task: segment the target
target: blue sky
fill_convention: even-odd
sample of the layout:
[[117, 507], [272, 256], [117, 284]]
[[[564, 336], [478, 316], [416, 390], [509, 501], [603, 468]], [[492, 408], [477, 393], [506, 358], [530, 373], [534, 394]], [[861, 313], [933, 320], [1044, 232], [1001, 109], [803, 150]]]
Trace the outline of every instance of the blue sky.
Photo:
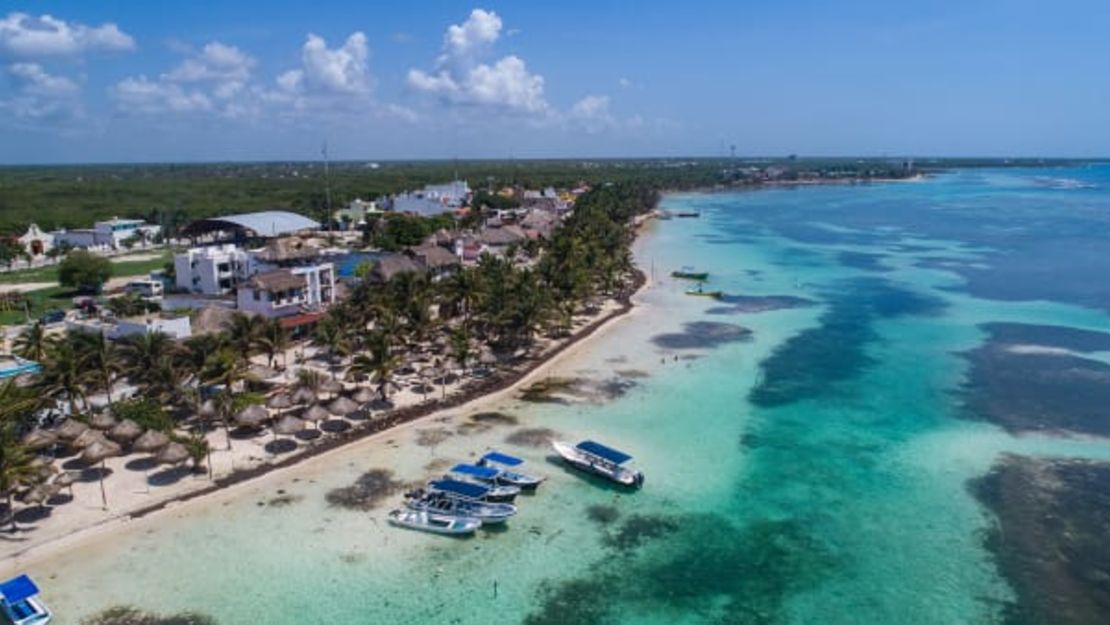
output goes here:
[[201, 2], [38, 0], [0, 3], [0, 163], [48, 162], [314, 159], [326, 139], [334, 159], [719, 155], [734, 143], [739, 154], [851, 154], [1108, 156], [1110, 141], [1110, 1], [967, 0], [900, 3], [874, 0], [750, 2], [743, 0], [700, 2], [435, 2]]

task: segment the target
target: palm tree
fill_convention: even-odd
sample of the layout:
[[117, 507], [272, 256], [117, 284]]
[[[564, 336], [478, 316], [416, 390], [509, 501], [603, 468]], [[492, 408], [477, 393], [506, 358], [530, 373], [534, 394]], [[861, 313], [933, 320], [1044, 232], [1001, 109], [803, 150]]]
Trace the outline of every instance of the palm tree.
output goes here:
[[224, 327], [224, 332], [230, 345], [235, 351], [240, 359], [247, 361], [253, 353], [258, 339], [266, 322], [264, 318], [250, 315], [240, 312], [236, 312], [229, 318]]
[[463, 375], [466, 375], [467, 365], [472, 353], [469, 334], [464, 324], [464, 326], [451, 332], [450, 337], [451, 354], [462, 370]]
[[211, 446], [205, 436], [200, 432], [192, 432], [187, 437], [180, 441], [188, 450], [193, 463], [194, 471], [199, 471], [201, 461], [207, 460], [207, 472], [209, 477], [212, 478], [211, 450]]
[[319, 322], [313, 337], [313, 342], [327, 351], [332, 376], [336, 378], [336, 369], [340, 358], [350, 351], [350, 343], [344, 328], [337, 318], [330, 315]]
[[388, 335], [381, 331], [373, 331], [366, 336], [366, 346], [370, 353], [369, 361], [365, 363], [371, 373], [375, 376], [378, 383], [378, 391], [383, 401], [388, 401], [388, 387], [391, 382], [390, 378], [399, 361], [397, 357], [391, 353], [391, 342]]
[[221, 384], [224, 388], [216, 397], [216, 405], [224, 425], [227, 436], [227, 450], [231, 449], [231, 439], [230, 435], [231, 421], [235, 407], [235, 394], [233, 387], [237, 384], [249, 378], [246, 362], [240, 359], [237, 351], [230, 347], [221, 350], [211, 355], [202, 374], [203, 379], [210, 383]]
[[149, 388], [157, 383], [156, 374], [166, 360], [173, 358], [178, 354], [178, 348], [169, 335], [159, 332], [128, 336], [119, 343], [125, 365], [124, 370], [135, 381]]
[[78, 342], [96, 381], [102, 390], [106, 393], [108, 405], [112, 407], [112, 391], [114, 378], [122, 372], [124, 365], [123, 355], [115, 343], [107, 339], [104, 334], [99, 333], [80, 333]]
[[39, 383], [47, 396], [57, 398], [64, 397], [69, 406], [69, 416], [76, 416], [78, 412], [77, 403], [79, 399], [88, 409], [87, 388], [93, 380], [94, 372], [89, 366], [88, 360], [78, 348], [74, 336], [70, 335], [51, 341], [47, 354], [46, 363]]
[[283, 354], [283, 366], [287, 366], [285, 359], [285, 352], [291, 344], [290, 333], [281, 323], [279, 319], [272, 319], [265, 322], [260, 333], [255, 340], [255, 344], [260, 351], [267, 356], [269, 368], [273, 368], [275, 359], [278, 354]]
[[11, 531], [15, 532], [18, 528], [14, 513], [14, 495], [16, 490], [23, 486], [33, 482], [37, 476], [37, 471], [33, 463], [34, 455], [22, 445], [11, 424], [0, 425], [0, 491], [7, 499], [8, 512], [11, 525]]
[[37, 322], [30, 326], [15, 339], [13, 347], [16, 355], [37, 362], [41, 363], [45, 360], [50, 341], [45, 332], [43, 325]]

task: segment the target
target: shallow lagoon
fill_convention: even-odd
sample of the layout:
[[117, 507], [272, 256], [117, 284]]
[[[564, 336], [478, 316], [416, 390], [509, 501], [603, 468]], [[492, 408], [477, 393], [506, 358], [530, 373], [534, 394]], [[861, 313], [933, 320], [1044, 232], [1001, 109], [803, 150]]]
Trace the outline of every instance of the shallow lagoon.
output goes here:
[[[925, 182], [671, 196], [667, 208], [700, 210], [702, 219], [658, 222], [637, 246], [641, 265], [655, 278], [636, 313], [555, 369], [558, 377], [629, 381], [612, 397], [562, 403], [503, 402], [493, 408], [517, 418], [476, 424], [460, 413], [444, 421], [422, 422], [226, 494], [135, 522], [130, 532], [29, 567], [66, 623], [118, 603], [166, 613], [192, 609], [226, 623], [328, 623], [405, 622], [466, 623], [1002, 623], [1014, 594], [982, 540], [994, 519], [966, 489], [967, 481], [986, 474], [1000, 453], [1110, 458], [1110, 445], [1098, 439], [1015, 436], [963, 412], [969, 353], [989, 336], [981, 325], [996, 322], [1060, 325], [1097, 330], [1110, 326], [1100, 295], [1033, 272], [1012, 250], [1051, 247], [1056, 237], [1073, 236], [1083, 218], [1093, 239], [1105, 228], [1098, 207], [1110, 209], [1110, 170], [955, 172]], [[450, 460], [471, 458], [489, 446], [520, 454], [550, 478], [504, 531], [483, 532], [470, 541], [445, 539], [387, 528], [383, 518], [397, 496], [368, 511], [330, 506], [326, 495], [373, 469], [389, 469], [400, 483], [432, 476]], [[648, 477], [642, 493], [616, 492], [549, 462], [541, 442], [545, 429], [574, 438], [595, 437], [633, 453]], [[746, 307], [682, 295], [686, 285], [667, 276], [686, 264], [712, 272], [711, 287], [739, 296], [770, 297], [778, 305]], [[1088, 179], [1096, 188], [1059, 189], [1034, 182], [1046, 177]], [[1024, 279], [1027, 298], [999, 275]], [[708, 323], [751, 330], [742, 336]]]

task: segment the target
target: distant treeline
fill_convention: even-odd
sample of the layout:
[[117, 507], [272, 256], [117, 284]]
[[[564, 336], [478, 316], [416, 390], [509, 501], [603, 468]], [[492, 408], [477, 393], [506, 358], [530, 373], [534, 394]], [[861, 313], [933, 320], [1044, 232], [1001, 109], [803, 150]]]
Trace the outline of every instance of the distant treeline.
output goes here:
[[[493, 190], [506, 185], [570, 187], [582, 182], [593, 184], [650, 181], [655, 188], [684, 189], [734, 183], [736, 167], [778, 167], [792, 170], [872, 171], [897, 168], [900, 159], [717, 159], [464, 161], [383, 162], [374, 166], [367, 162], [332, 162], [326, 184], [322, 162], [28, 166], [0, 168], [0, 234], [20, 233], [33, 221], [43, 229], [89, 227], [93, 221], [115, 216], [141, 218], [172, 231], [194, 219], [223, 214], [279, 208], [298, 212], [319, 220], [325, 216], [330, 187], [330, 206], [338, 208], [355, 198], [371, 199], [450, 180], [457, 176], [468, 181], [474, 190]], [[1045, 161], [995, 161], [966, 159], [954, 161], [918, 160], [918, 167], [1037, 165]]]

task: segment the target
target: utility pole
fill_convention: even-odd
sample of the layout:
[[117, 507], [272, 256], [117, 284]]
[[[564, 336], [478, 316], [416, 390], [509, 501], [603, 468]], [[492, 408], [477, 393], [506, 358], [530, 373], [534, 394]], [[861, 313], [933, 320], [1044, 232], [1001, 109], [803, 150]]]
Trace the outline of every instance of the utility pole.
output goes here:
[[330, 181], [330, 174], [328, 154], [328, 147], [326, 139], [322, 148], [322, 155], [324, 160], [325, 178], [325, 213], [324, 218], [320, 223], [325, 226], [329, 221], [332, 213], [331, 208]]

